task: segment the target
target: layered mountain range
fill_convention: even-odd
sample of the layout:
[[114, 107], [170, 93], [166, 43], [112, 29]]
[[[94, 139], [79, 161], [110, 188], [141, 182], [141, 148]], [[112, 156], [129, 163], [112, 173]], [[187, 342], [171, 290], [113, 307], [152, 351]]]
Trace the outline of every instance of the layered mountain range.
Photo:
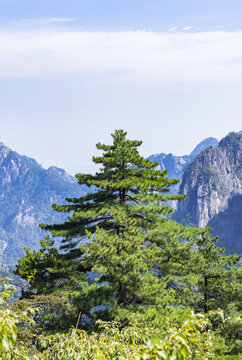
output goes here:
[[22, 156], [0, 143], [0, 256], [2, 255], [4, 263], [9, 265], [16, 262], [16, 260], [24, 254], [23, 247], [37, 248], [39, 244], [39, 239], [46, 234], [38, 226], [39, 223], [58, 223], [64, 220], [63, 214], [54, 212], [51, 207], [51, 203], [64, 203], [66, 196], [80, 196], [86, 192], [84, 188], [78, 185], [76, 179], [61, 169], [55, 167], [51, 167], [46, 170], [33, 159], [26, 156]]
[[[180, 192], [187, 195], [187, 199], [180, 204], [174, 216], [182, 223], [196, 226], [213, 226], [215, 234], [220, 235], [222, 244], [228, 248], [229, 252], [236, 251], [241, 251], [241, 212], [242, 208], [241, 199], [241, 135], [233, 133], [219, 142], [214, 138], [205, 139], [192, 151], [190, 155], [178, 156], [163, 153], [150, 156], [150, 161], [156, 161], [160, 170], [168, 169], [168, 177], [182, 179], [181, 185], [174, 186], [171, 190], [173, 194]], [[53, 166], [45, 170], [37, 161], [26, 156], [22, 156], [0, 143], [0, 257], [6, 265], [14, 264], [24, 253], [23, 247], [38, 248], [39, 239], [47, 234], [38, 227], [38, 223], [56, 223], [64, 221], [65, 215], [52, 211], [51, 203], [63, 204], [66, 197], [78, 197], [87, 193], [88, 189], [78, 185], [76, 179], [63, 170]], [[171, 204], [176, 209], [175, 202]]]

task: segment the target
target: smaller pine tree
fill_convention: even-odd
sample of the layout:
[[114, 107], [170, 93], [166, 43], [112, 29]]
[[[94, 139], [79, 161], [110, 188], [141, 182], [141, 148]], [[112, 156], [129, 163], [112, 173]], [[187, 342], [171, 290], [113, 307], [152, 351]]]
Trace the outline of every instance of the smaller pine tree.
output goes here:
[[213, 237], [208, 231], [196, 240], [196, 244], [191, 254], [191, 257], [188, 264], [188, 275], [186, 281], [186, 287], [185, 291], [186, 295], [184, 299], [186, 299], [185, 303], [193, 308], [197, 311], [207, 313], [211, 310], [223, 309], [225, 312], [232, 304], [238, 306], [241, 292], [241, 267], [238, 266], [241, 256], [236, 254], [234, 255], [227, 255], [224, 253], [225, 249], [217, 247], [218, 237]]

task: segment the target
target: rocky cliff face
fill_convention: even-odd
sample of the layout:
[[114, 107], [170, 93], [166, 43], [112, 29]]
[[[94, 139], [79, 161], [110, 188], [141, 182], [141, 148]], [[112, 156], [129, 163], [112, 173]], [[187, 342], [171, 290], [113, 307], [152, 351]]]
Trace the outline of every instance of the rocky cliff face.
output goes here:
[[[214, 232], [221, 236], [223, 242], [229, 244], [230, 240], [240, 237], [242, 241], [242, 232], [237, 236], [238, 230], [234, 231], [234, 225], [228, 225], [233, 223], [234, 214], [232, 215], [235, 210], [235, 198], [237, 208], [241, 208], [242, 190], [242, 138], [240, 134], [232, 133], [222, 139], [217, 147], [211, 147], [201, 152], [187, 168], [183, 176], [180, 188], [180, 194], [187, 194], [187, 199], [179, 203], [176, 215], [177, 220], [187, 225], [192, 225], [202, 227], [213, 224]], [[226, 231], [227, 235], [219, 230], [224, 227], [220, 222], [222, 218], [225, 225], [226, 222], [228, 227]], [[237, 219], [241, 224], [241, 219]]]
[[237, 194], [229, 198], [227, 207], [216, 215], [208, 222], [207, 226], [212, 227], [212, 233], [215, 235], [219, 235], [219, 247], [225, 247], [227, 253], [242, 253], [242, 222], [241, 218], [242, 210], [242, 195]]
[[39, 239], [47, 234], [37, 227], [39, 223], [57, 223], [64, 220], [63, 214], [55, 213], [51, 207], [51, 203], [63, 203], [67, 197], [79, 196], [87, 191], [78, 185], [76, 179], [68, 174], [64, 170], [54, 167], [52, 167], [46, 170], [33, 159], [18, 154], [7, 147], [0, 143], [0, 256], [3, 257], [3, 262], [8, 265], [16, 262], [17, 259], [23, 255], [23, 247], [37, 248], [39, 243]]
[[[204, 140], [197, 145], [190, 155], [178, 156], [171, 154], [166, 154], [162, 153], [150, 156], [149, 159], [153, 162], [158, 162], [158, 169], [162, 171], [168, 169], [168, 177], [172, 179], [177, 179], [181, 180], [184, 172], [187, 167], [201, 151], [211, 146], [217, 146], [219, 141], [215, 138], [210, 137]], [[171, 187], [170, 194], [174, 195], [179, 193], [180, 184]], [[177, 208], [177, 201], [173, 201], [169, 204], [175, 209]]]

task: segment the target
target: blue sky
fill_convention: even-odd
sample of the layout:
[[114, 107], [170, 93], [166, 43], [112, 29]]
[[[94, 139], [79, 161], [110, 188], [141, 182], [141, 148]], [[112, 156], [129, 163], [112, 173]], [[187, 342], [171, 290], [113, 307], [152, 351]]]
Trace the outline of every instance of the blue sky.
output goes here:
[[242, 1], [235, 0], [68, 0], [0, 0], [0, 107], [1, 141], [18, 152], [35, 158], [46, 167], [54, 165], [64, 168], [72, 174], [81, 171], [94, 171], [91, 161], [92, 155], [96, 153], [95, 143], [99, 141], [110, 142], [110, 133], [117, 128], [126, 128], [130, 137], [143, 140], [142, 153], [146, 156], [158, 152], [172, 153], [180, 155], [190, 153], [198, 142], [209, 136], [220, 138], [233, 130], [237, 131], [242, 129], [242, 105], [241, 101], [242, 85]]
[[240, 0], [68, 0], [0, 0], [0, 16], [1, 22], [7, 22], [31, 18], [74, 18], [77, 25], [89, 30], [125, 30], [129, 29], [138, 30], [153, 30], [160, 31], [172, 26], [178, 26], [211, 27], [218, 26], [227, 28], [241, 25], [242, 15], [242, 4]]

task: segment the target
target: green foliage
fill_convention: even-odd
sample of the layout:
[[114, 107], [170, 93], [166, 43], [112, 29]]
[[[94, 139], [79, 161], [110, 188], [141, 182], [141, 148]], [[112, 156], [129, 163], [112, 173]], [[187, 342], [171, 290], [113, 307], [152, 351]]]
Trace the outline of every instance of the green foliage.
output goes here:
[[226, 255], [224, 252], [224, 248], [215, 247], [219, 237], [214, 237], [208, 232], [198, 238], [191, 254], [188, 264], [187, 273], [191, 275], [185, 279], [185, 287], [184, 292], [186, 295], [187, 302], [186, 304], [192, 307], [197, 311], [202, 311], [206, 313], [210, 310], [222, 309], [225, 311], [232, 303], [238, 307], [240, 303], [241, 285], [241, 267], [236, 266], [239, 262], [241, 256], [237, 255]]
[[47, 235], [44, 240], [40, 240], [41, 249], [38, 251], [33, 251], [25, 248], [26, 256], [19, 260], [14, 274], [20, 275], [22, 279], [27, 280], [29, 285], [26, 291], [24, 288], [22, 292], [22, 297], [27, 297], [33, 294], [54, 294], [58, 295], [59, 293], [63, 294], [68, 289], [73, 287], [78, 284], [87, 277], [79, 271], [78, 264], [68, 259], [68, 257], [58, 251], [54, 245], [54, 241], [50, 240]]
[[[97, 148], [102, 151], [101, 156], [94, 157], [93, 161], [102, 166], [99, 172], [94, 175], [76, 174], [79, 184], [95, 190], [78, 199], [67, 199], [68, 205], [53, 205], [54, 210], [61, 212], [70, 212], [71, 215], [64, 224], [40, 225], [45, 229], [51, 231], [53, 235], [62, 237], [62, 253], [57, 252], [50, 241], [41, 242], [42, 248], [39, 252], [26, 251], [26, 256], [20, 260], [17, 269], [17, 274], [26, 279], [29, 274], [34, 273], [34, 278], [30, 280], [30, 290], [39, 294], [62, 293], [69, 295], [79, 311], [94, 318], [101, 317], [105, 320], [116, 319], [125, 322], [130, 320], [130, 314], [139, 310], [143, 311], [143, 306], [150, 307], [163, 306], [164, 310], [169, 304], [176, 304], [175, 286], [176, 276], [183, 264], [190, 257], [191, 244], [187, 244], [185, 238], [189, 243], [206, 230], [186, 228], [172, 220], [167, 216], [174, 211], [165, 204], [171, 200], [182, 200], [184, 196], [168, 194], [170, 187], [180, 181], [167, 178], [167, 171], [160, 171], [156, 169], [157, 164], [143, 158], [138, 151], [141, 141], [126, 139], [125, 131], [119, 130], [112, 134], [113, 145], [97, 144]], [[92, 282], [85, 274], [90, 272], [98, 277]]]
[[170, 360], [199, 359], [201, 360], [212, 359], [214, 355], [214, 348], [209, 331], [205, 331], [209, 323], [204, 316], [200, 314], [192, 314], [183, 325], [181, 328], [173, 327], [166, 330], [166, 332], [156, 330], [146, 327], [141, 327], [136, 324], [121, 328], [119, 323], [114, 322], [110, 323], [98, 321], [102, 332], [89, 335], [85, 332], [74, 329], [67, 335], [46, 337], [39, 340], [39, 344], [42, 348], [43, 358], [56, 360], [63, 359], [77, 360], [92, 359], [106, 360], [110, 359], [131, 360], [165, 359]]
[[5, 350], [6, 351], [10, 349], [11, 345], [15, 344], [16, 342], [16, 334], [17, 330], [16, 323], [18, 318], [17, 318], [15, 314], [8, 311], [9, 310], [4, 307], [7, 305], [6, 300], [11, 296], [14, 291], [13, 287], [10, 286], [5, 283], [4, 282], [5, 287], [5, 291], [1, 293], [1, 303], [0, 307], [1, 311], [1, 315], [0, 320], [1, 318], [0, 329], [1, 336], [0, 341], [0, 349], [1, 351]]
[[[241, 312], [241, 272], [238, 266], [239, 256], [226, 256], [221, 249], [215, 247], [217, 240], [209, 234], [209, 229], [186, 228], [169, 217], [173, 210], [166, 205], [169, 200], [183, 200], [183, 196], [168, 195], [170, 187], [179, 181], [167, 178], [167, 171], [156, 170], [157, 165], [141, 157], [137, 149], [142, 142], [127, 140], [125, 131], [119, 130], [113, 134], [113, 145], [96, 144], [102, 155], [92, 160], [103, 167], [95, 175], [77, 174], [78, 183], [90, 187], [90, 193], [79, 198], [67, 199], [67, 205], [53, 205], [54, 210], [63, 213], [68, 212], [69, 216], [63, 224], [41, 225], [45, 230], [49, 230], [54, 237], [62, 237], [61, 249], [57, 250], [53, 241], [48, 237], [41, 241], [41, 249], [37, 251], [25, 250], [27, 255], [18, 262], [16, 273], [29, 282], [28, 290], [23, 292], [23, 298], [17, 305], [16, 311], [23, 310], [30, 306], [38, 308], [31, 330], [40, 340], [36, 343], [45, 359], [208, 359], [220, 356], [239, 356], [240, 323], [236, 320]], [[22, 322], [21, 337], [26, 341], [30, 329]], [[104, 328], [101, 333], [94, 324], [97, 319], [106, 321], [101, 323]], [[184, 318], [192, 309], [201, 314], [192, 314], [184, 323]], [[221, 320], [221, 313], [223, 309], [226, 320]], [[131, 325], [137, 319], [141, 326]], [[71, 325], [76, 327], [66, 335]], [[210, 331], [207, 317], [210, 317], [211, 326]]]
[[234, 313], [230, 313], [230, 317], [225, 317], [223, 311], [211, 311], [207, 314], [214, 329], [216, 324], [216, 330], [213, 334], [213, 342], [215, 349], [215, 359], [231, 359], [237, 360], [241, 359], [242, 351], [242, 340], [241, 342], [242, 334], [242, 322], [241, 318]]
[[[13, 266], [7, 266], [9, 267], [4, 266], [4, 268], [0, 268], [0, 279], [11, 279], [11, 284], [14, 286], [15, 290], [12, 294], [8, 299], [8, 302], [12, 302], [16, 301], [20, 298], [22, 290], [25, 286], [26, 285], [26, 281], [25, 281], [18, 276], [13, 274], [15, 269]], [[4, 291], [5, 286], [3, 282], [0, 282], [0, 292]]]
[[177, 360], [190, 359], [214, 359], [214, 347], [212, 342], [212, 338], [209, 331], [205, 331], [209, 324], [209, 323], [203, 314], [192, 314], [186, 321], [181, 328], [172, 328], [163, 340], [156, 340], [147, 344], [146, 350], [142, 356], [142, 360], [151, 359]]
[[4, 360], [8, 360], [39, 359], [33, 353], [31, 349], [26, 348], [26, 346], [21, 342], [19, 342], [17, 337], [18, 333], [18, 324], [22, 322], [27, 322], [32, 323], [32, 319], [28, 315], [30, 311], [22, 311], [16, 312], [10, 308], [7, 302], [8, 298], [15, 292], [15, 288], [2, 279], [5, 289], [0, 295], [0, 359]]
[[70, 327], [70, 318], [77, 320], [75, 309], [66, 297], [62, 296], [62, 297], [50, 295], [36, 295], [29, 298], [21, 300], [11, 305], [9, 308], [16, 313], [24, 312], [32, 310], [31, 317], [31, 324], [26, 320], [19, 322], [18, 326], [20, 330], [18, 335], [18, 339], [30, 347], [33, 346], [40, 335], [62, 332]]
[[[33, 359], [72, 360], [101, 359], [99, 360], [118, 359], [144, 360], [155, 359], [176, 359], [181, 360], [188, 359], [198, 359], [202, 360], [213, 359], [215, 355], [216, 346], [214, 344], [214, 333], [208, 329], [209, 325], [209, 321], [204, 315], [192, 313], [187, 319], [182, 326], [171, 324], [170, 320], [166, 319], [166, 325], [162, 327], [153, 329], [153, 328], [141, 326], [136, 323], [122, 327], [120, 323], [116, 322], [108, 322], [98, 321], [99, 331], [89, 335], [83, 330], [78, 330], [78, 322], [75, 328], [64, 334], [58, 333], [54, 335], [45, 336], [41, 333], [36, 340], [36, 347], [32, 344], [28, 344], [27, 339], [22, 339], [18, 335], [20, 327], [20, 334], [24, 323], [28, 322], [34, 326], [34, 321], [26, 314], [29, 313], [33, 316], [38, 312], [38, 308], [25, 310], [29, 303], [21, 302], [15, 308], [5, 302], [14, 290], [14, 288], [6, 284], [6, 289], [1, 295], [0, 318], [0, 359], [5, 360], [28, 360]], [[46, 302], [50, 301], [49, 296], [47, 299], [39, 298], [32, 302], [32, 306], [39, 306], [42, 312], [46, 306]], [[53, 311], [57, 313], [58, 309], [47, 305]], [[56, 302], [55, 306], [61, 306], [60, 302]], [[214, 317], [220, 313], [215, 313]]]
[[[71, 216], [64, 224], [54, 225], [41, 225], [41, 227], [52, 232], [53, 235], [64, 237], [62, 248], [71, 250], [74, 258], [80, 256], [79, 245], [82, 239], [86, 239], [86, 230], [94, 235], [97, 225], [110, 233], [118, 234], [120, 229], [119, 225], [114, 217], [118, 210], [124, 212], [131, 219], [136, 219], [138, 227], [145, 231], [154, 227], [159, 219], [164, 226], [169, 221], [163, 215], [172, 213], [173, 210], [160, 203], [170, 200], [181, 200], [185, 196], [170, 196], [166, 194], [169, 190], [170, 186], [179, 182], [178, 180], [171, 180], [166, 177], [167, 171], [162, 172], [155, 169], [158, 163], [154, 163], [141, 157], [137, 149], [141, 145], [141, 141], [132, 141], [126, 139], [126, 133], [120, 130], [113, 133], [113, 145], [97, 144], [97, 148], [104, 151], [102, 156], [93, 158], [94, 162], [103, 166], [100, 172], [93, 175], [77, 174], [76, 176], [80, 185], [86, 185], [91, 188], [95, 187], [96, 191], [78, 199], [67, 199], [70, 205], [59, 206], [54, 204], [53, 207], [56, 211], [63, 212], [72, 212]], [[72, 250], [76, 247], [76, 253]]]

